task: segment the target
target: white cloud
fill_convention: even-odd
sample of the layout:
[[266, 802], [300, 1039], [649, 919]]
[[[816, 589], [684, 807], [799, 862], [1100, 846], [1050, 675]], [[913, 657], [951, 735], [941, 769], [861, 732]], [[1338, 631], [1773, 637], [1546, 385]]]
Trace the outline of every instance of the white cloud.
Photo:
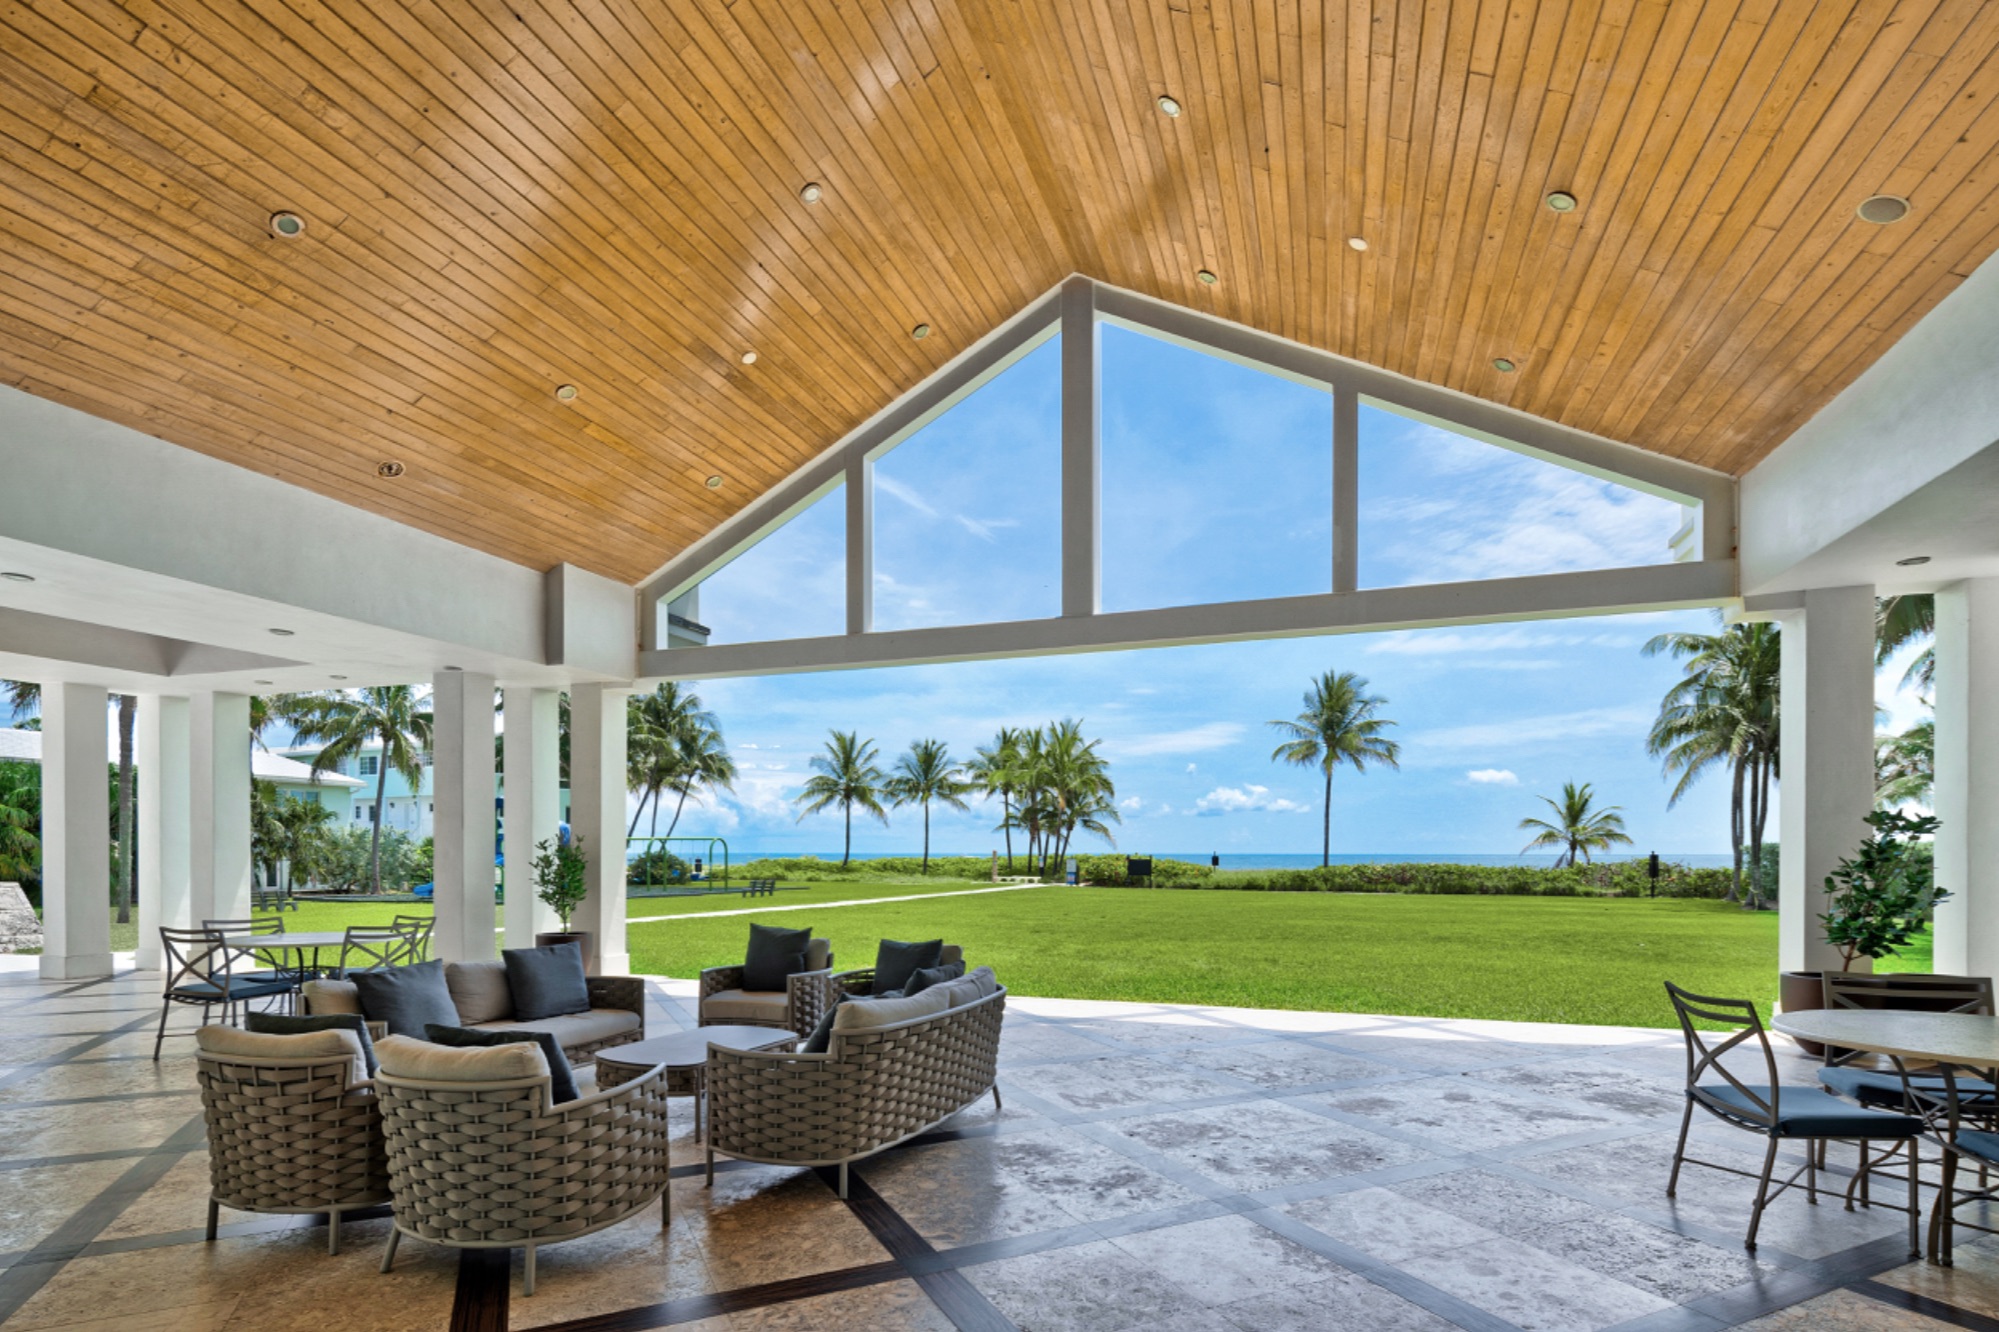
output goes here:
[[1195, 774], [1198, 769], [1198, 765], [1193, 762], [1189, 762], [1185, 770], [1187, 774]]
[[1311, 807], [1282, 797], [1273, 797], [1268, 787], [1256, 784], [1246, 784], [1241, 787], [1217, 787], [1199, 799], [1195, 804], [1196, 813], [1274, 812], [1281, 813], [1310, 812]]
[[1135, 758], [1209, 751], [1227, 747], [1240, 739], [1247, 729], [1244, 724], [1233, 722], [1213, 722], [1175, 731], [1155, 732], [1122, 738], [1106, 738], [1101, 750], [1109, 757]]
[[874, 483], [877, 490], [890, 496], [928, 517], [938, 517], [938, 511], [907, 485], [897, 481], [877, 471], [874, 476]]
[[1468, 780], [1474, 784], [1487, 785], [1518, 786], [1519, 782], [1517, 775], [1512, 770], [1487, 768], [1469, 771], [1466, 775]]
[[1477, 751], [1479, 755], [1607, 736], [1628, 736], [1638, 741], [1645, 735], [1655, 714], [1649, 707], [1634, 705], [1591, 709], [1444, 728], [1412, 734], [1404, 739], [1404, 756], [1448, 761], [1452, 752]]
[[1019, 520], [1011, 518], [995, 519], [976, 519], [963, 514], [953, 514], [954, 520], [974, 536], [989, 543], [996, 543], [997, 539], [992, 533], [997, 529], [1005, 529], [1019, 526]]
[[1119, 808], [1130, 813], [1138, 813], [1142, 808], [1144, 803], [1142, 799], [1134, 794], [1126, 797], [1118, 802]]

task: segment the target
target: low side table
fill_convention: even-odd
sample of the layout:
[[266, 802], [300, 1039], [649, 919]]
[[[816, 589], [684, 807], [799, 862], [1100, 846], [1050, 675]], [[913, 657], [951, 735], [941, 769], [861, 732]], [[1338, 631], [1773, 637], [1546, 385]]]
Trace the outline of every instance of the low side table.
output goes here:
[[701, 1140], [707, 1052], [710, 1044], [745, 1051], [760, 1051], [793, 1044], [801, 1039], [796, 1033], [768, 1027], [741, 1025], [717, 1025], [697, 1028], [605, 1049], [595, 1054], [598, 1089], [609, 1089], [640, 1076], [657, 1064], [668, 1067], [667, 1091], [670, 1096], [694, 1096], [696, 1139]]

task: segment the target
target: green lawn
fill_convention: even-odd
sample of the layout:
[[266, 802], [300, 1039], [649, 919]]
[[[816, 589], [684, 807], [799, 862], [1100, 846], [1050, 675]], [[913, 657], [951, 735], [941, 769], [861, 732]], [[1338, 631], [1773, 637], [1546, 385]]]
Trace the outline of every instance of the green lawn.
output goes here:
[[[1697, 990], [1774, 1000], [1777, 918], [1706, 901], [1157, 891], [1052, 887], [926, 902], [901, 902], [775, 915], [771, 923], [808, 925], [832, 940], [840, 968], [870, 965], [878, 939], [943, 937], [963, 945], [972, 961], [990, 964], [1009, 987], [1025, 995], [1667, 1027], [1672, 1019], [1659, 983], [1668, 977]], [[635, 971], [683, 977], [742, 956], [748, 917], [634, 925], [629, 936]], [[845, 884], [824, 900], [862, 896]]]

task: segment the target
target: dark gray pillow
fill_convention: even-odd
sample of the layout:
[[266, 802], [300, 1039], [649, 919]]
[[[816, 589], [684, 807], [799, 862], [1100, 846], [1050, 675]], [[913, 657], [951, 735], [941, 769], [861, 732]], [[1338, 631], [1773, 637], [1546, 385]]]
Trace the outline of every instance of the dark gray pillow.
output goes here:
[[885, 997], [889, 991], [903, 991], [912, 977], [920, 969], [936, 967], [940, 962], [943, 943], [941, 939], [915, 943], [883, 939], [879, 942], [871, 994], [875, 997]]
[[517, 1021], [530, 1021], [587, 1011], [591, 1008], [580, 943], [573, 941], [534, 948], [502, 950], [502, 956]]
[[744, 965], [744, 990], [772, 991], [785, 989], [789, 975], [804, 970], [804, 958], [811, 941], [811, 929], [787, 929], [751, 923]]
[[940, 963], [933, 967], [922, 968], [913, 973], [901, 992], [904, 997], [913, 996], [932, 986], [961, 978], [966, 973], [963, 961], [949, 963]]
[[347, 978], [357, 987], [357, 996], [364, 1018], [385, 1023], [390, 1034], [421, 1038], [426, 1023], [456, 1026], [461, 1022], [447, 985], [441, 959], [405, 966], [369, 971], [349, 971]]
[[372, 1078], [378, 1070], [376, 1054], [366, 1024], [367, 1020], [362, 1014], [342, 1013], [311, 1016], [296, 1016], [249, 1010], [244, 1016], [244, 1027], [247, 1031], [271, 1034], [301, 1034], [329, 1030], [351, 1030], [358, 1036], [367, 1075]]
[[816, 1054], [828, 1052], [835, 1015], [840, 1003], [844, 1001], [845, 995], [839, 995], [826, 1010], [799, 1050], [799, 1053]]
[[551, 1080], [551, 1105], [578, 1099], [579, 1092], [573, 1073], [560, 1044], [551, 1032], [469, 1028], [431, 1023], [425, 1026], [425, 1039], [433, 1043], [454, 1047], [484, 1047], [513, 1043], [532, 1042], [540, 1045], [549, 1067]]

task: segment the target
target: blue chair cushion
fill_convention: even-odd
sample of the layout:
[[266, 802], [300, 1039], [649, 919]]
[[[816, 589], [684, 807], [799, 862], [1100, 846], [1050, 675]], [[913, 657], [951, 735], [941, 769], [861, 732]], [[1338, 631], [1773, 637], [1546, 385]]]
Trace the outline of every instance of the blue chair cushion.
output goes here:
[[169, 993], [175, 997], [201, 1002], [222, 1002], [226, 1000], [252, 998], [284, 993], [294, 987], [290, 981], [247, 981], [241, 978], [230, 978], [226, 987], [213, 981], [192, 981], [174, 987]]
[[1960, 1153], [1990, 1164], [1999, 1164], [1999, 1134], [1976, 1130], [1960, 1129], [1955, 1140], [1955, 1145]]
[[[1831, 1092], [1862, 1104], [1898, 1108], [1903, 1104], [1903, 1089], [1901, 1077], [1894, 1073], [1846, 1067], [1828, 1067], [1818, 1073], [1819, 1081]], [[1991, 1082], [1961, 1076], [1955, 1080], [1962, 1101], [1986, 1100], [1999, 1091]], [[1916, 1091], [1933, 1094], [1940, 1100], [1946, 1095], [1945, 1079], [1939, 1075], [1914, 1075], [1909, 1082]]]
[[[1786, 1138], [1899, 1139], [1916, 1135], [1922, 1124], [1916, 1116], [1874, 1110], [1855, 1105], [1816, 1088], [1783, 1086], [1777, 1096], [1778, 1119], [1773, 1136]], [[1725, 1111], [1734, 1111], [1753, 1128], [1769, 1130], [1760, 1122], [1766, 1112], [1741, 1091], [1727, 1083], [1699, 1085], [1698, 1091]], [[1751, 1086], [1749, 1090], [1768, 1103], [1772, 1094], [1767, 1086]]]

